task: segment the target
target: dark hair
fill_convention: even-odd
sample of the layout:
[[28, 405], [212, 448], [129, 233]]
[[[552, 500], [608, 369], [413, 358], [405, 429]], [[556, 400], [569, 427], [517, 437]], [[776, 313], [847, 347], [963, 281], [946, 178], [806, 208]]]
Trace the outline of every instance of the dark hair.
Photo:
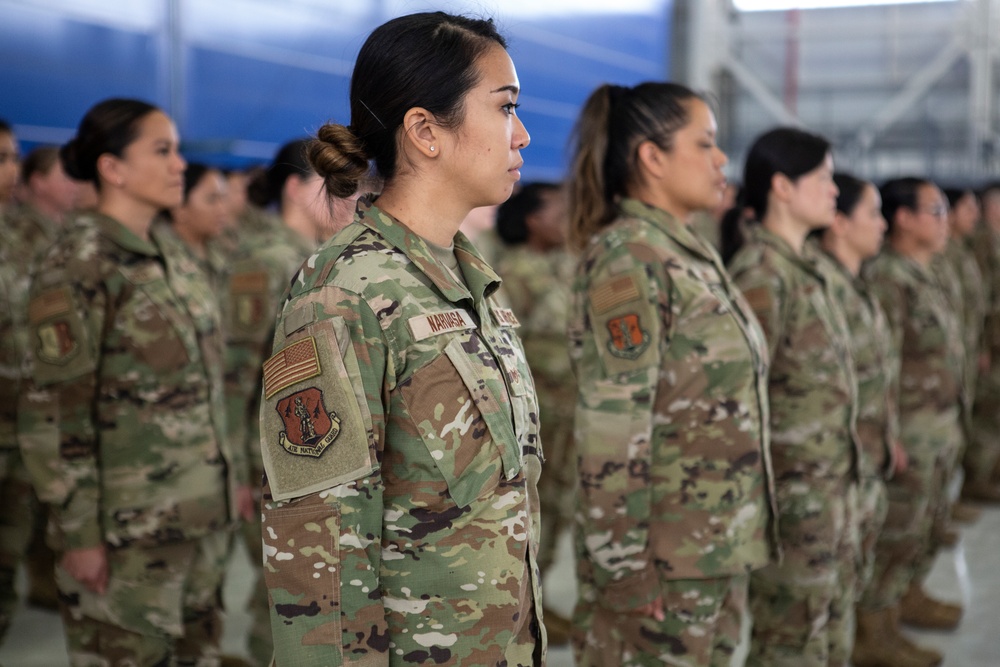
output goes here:
[[596, 89], [585, 103], [573, 132], [573, 155], [569, 185], [569, 211], [571, 243], [582, 248], [591, 236], [614, 219], [616, 212], [616, 199], [626, 194], [628, 186], [635, 182], [638, 159], [637, 147], [645, 141], [651, 141], [665, 151], [671, 148], [674, 134], [689, 122], [689, 101], [705, 98], [681, 84], [665, 82], [645, 82], [631, 88], [605, 84]]
[[6, 121], [0, 118], [0, 134], [9, 134], [13, 135], [14, 134], [12, 126]]
[[27, 154], [22, 160], [20, 177], [22, 183], [28, 184], [31, 178], [37, 173], [44, 175], [48, 175], [59, 160], [59, 148], [52, 146], [42, 146], [34, 149]]
[[949, 187], [942, 190], [949, 203], [949, 208], [954, 208], [966, 195], [970, 195], [975, 198], [979, 198], [973, 187]]
[[797, 128], [780, 127], [769, 131], [758, 137], [749, 149], [744, 168], [744, 194], [746, 205], [753, 209], [758, 220], [763, 220], [766, 214], [769, 195], [774, 175], [780, 173], [794, 181], [820, 166], [831, 150], [831, 143], [823, 137]]
[[188, 163], [184, 175], [184, 203], [187, 203], [191, 192], [209, 173], [223, 173], [217, 168], [201, 163], [194, 162]]
[[61, 148], [60, 155], [64, 169], [72, 179], [92, 182], [100, 190], [100, 180], [97, 167], [98, 158], [105, 153], [121, 157], [126, 147], [137, 138], [139, 122], [151, 113], [160, 111], [158, 107], [143, 101], [132, 99], [112, 98], [98, 103], [85, 114], [79, 125], [76, 136]]
[[858, 205], [862, 198], [865, 190], [871, 183], [844, 172], [836, 172], [833, 178], [839, 192], [837, 198], [837, 211], [849, 217]]
[[517, 245], [526, 242], [529, 237], [527, 218], [545, 205], [543, 194], [553, 192], [558, 192], [561, 186], [557, 183], [547, 182], [533, 182], [525, 185], [497, 208], [496, 220], [496, 230], [498, 235], [507, 245]]
[[387, 181], [393, 179], [397, 166], [397, 134], [407, 110], [420, 106], [435, 116], [437, 123], [446, 128], [458, 128], [464, 117], [464, 97], [480, 80], [481, 74], [476, 65], [480, 57], [494, 44], [506, 49], [506, 41], [497, 31], [493, 21], [456, 16], [441, 11], [402, 16], [386, 22], [371, 33], [360, 50], [352, 76], [350, 94], [351, 126], [328, 123], [321, 127], [309, 149], [309, 159], [317, 173], [323, 177], [328, 194], [335, 197], [350, 197], [369, 174], [372, 159], [378, 176]]
[[273, 203], [280, 203], [282, 192], [289, 177], [296, 175], [302, 178], [307, 178], [314, 172], [306, 155], [310, 144], [310, 139], [303, 138], [290, 141], [282, 146], [267, 169], [262, 180], [252, 185], [255, 189], [263, 186], [263, 192], [255, 193], [254, 201], [261, 201], [263, 206], [267, 206]]
[[929, 180], [917, 177], [904, 177], [891, 180], [882, 185], [880, 189], [882, 200], [882, 214], [887, 223], [887, 233], [892, 234], [894, 230], [895, 216], [898, 210], [903, 208], [914, 211], [918, 208], [918, 193], [921, 187], [928, 185], [933, 185]]
[[[750, 147], [745, 163], [739, 208], [740, 214], [726, 217], [720, 225], [720, 246], [728, 249], [731, 258], [744, 244], [744, 227], [747, 222], [761, 222], [765, 217], [774, 175], [781, 173], [793, 181], [821, 166], [831, 149], [831, 143], [823, 137], [797, 128], [779, 127], [760, 135]], [[748, 219], [742, 213], [743, 208], [753, 209], [753, 218]]]

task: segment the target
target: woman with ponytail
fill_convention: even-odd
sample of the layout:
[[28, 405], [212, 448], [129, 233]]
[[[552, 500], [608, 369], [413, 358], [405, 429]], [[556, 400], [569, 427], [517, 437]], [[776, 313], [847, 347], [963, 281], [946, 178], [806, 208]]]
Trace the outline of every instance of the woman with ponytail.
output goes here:
[[750, 608], [754, 621], [747, 664], [763, 667], [841, 667], [850, 661], [857, 557], [857, 462], [861, 456], [856, 432], [857, 382], [845, 314], [829, 292], [828, 283], [816, 261], [817, 250], [804, 242], [809, 233], [834, 222], [838, 191], [833, 179], [831, 145], [823, 138], [795, 128], [778, 128], [759, 137], [749, 151], [744, 171], [744, 195], [755, 218], [745, 243], [733, 257], [729, 268], [764, 328], [771, 360], [768, 382], [771, 409], [770, 425], [782, 559], [751, 575]]
[[536, 485], [542, 456], [534, 387], [517, 334], [518, 319], [495, 297], [501, 281], [458, 228], [471, 208], [498, 204], [510, 197], [530, 137], [515, 113], [519, 88], [516, 71], [492, 22], [436, 12], [403, 16], [378, 27], [361, 47], [350, 86], [351, 125], [324, 125], [308, 150], [309, 159], [331, 197], [349, 197], [375, 171], [384, 181], [380, 196], [360, 199], [354, 221], [326, 242], [295, 276], [277, 322], [273, 356], [265, 362], [260, 444], [264, 463], [263, 524], [266, 581], [271, 602], [275, 662], [280, 667], [340, 665], [543, 665], [545, 646], [536, 555], [539, 529]]
[[576, 129], [574, 162], [569, 185], [572, 233], [582, 256], [575, 282], [569, 332], [579, 388], [575, 426], [580, 480], [576, 521], [579, 597], [574, 614], [576, 661], [582, 667], [652, 664], [732, 665], [745, 621], [748, 573], [770, 562], [772, 521], [766, 387], [767, 357], [765, 336], [713, 248], [689, 226], [696, 213], [714, 208], [723, 197], [725, 156], [716, 144], [716, 121], [703, 97], [673, 83], [645, 83], [632, 88], [603, 85], [587, 100]]

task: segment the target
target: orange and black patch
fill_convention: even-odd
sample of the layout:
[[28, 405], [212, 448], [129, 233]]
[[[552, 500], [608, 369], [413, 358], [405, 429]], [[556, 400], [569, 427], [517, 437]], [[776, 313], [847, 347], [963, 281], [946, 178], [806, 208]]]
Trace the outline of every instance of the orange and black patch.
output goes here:
[[638, 314], [629, 313], [607, 320], [606, 326], [610, 335], [607, 345], [611, 354], [617, 357], [632, 360], [637, 359], [647, 348], [650, 342], [650, 335], [641, 328]]
[[289, 453], [302, 456], [319, 457], [336, 439], [340, 433], [341, 420], [336, 413], [327, 410], [322, 390], [315, 387], [310, 387], [287, 396], [278, 402], [275, 408], [282, 421], [284, 429], [278, 436], [279, 444]]

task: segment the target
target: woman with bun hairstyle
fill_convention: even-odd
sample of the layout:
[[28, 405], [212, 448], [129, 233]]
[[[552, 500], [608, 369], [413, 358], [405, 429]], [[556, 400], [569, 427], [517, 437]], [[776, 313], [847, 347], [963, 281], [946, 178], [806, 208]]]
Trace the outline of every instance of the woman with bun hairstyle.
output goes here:
[[471, 208], [498, 204], [510, 197], [530, 137], [515, 113], [520, 82], [494, 23], [436, 12], [402, 16], [377, 27], [361, 48], [350, 85], [351, 125], [323, 125], [308, 155], [331, 197], [350, 197], [374, 167], [385, 182], [380, 196], [361, 199], [353, 222], [331, 239], [299, 270], [277, 320], [273, 357], [264, 362], [261, 443], [265, 472], [263, 515], [265, 575], [270, 598], [276, 664], [281, 667], [334, 665], [543, 665], [545, 646], [536, 555], [538, 536], [537, 482], [542, 455], [534, 387], [517, 334], [518, 320], [495, 296], [501, 281], [458, 228]]
[[731, 260], [730, 269], [764, 329], [772, 362], [769, 370], [770, 426], [782, 559], [750, 575], [750, 608], [754, 620], [747, 664], [764, 667], [846, 665], [850, 659], [857, 551], [856, 519], [858, 443], [856, 433], [857, 387], [848, 327], [843, 312], [830, 295], [826, 278], [817, 265], [814, 248], [804, 242], [809, 233], [833, 223], [838, 191], [833, 179], [831, 145], [823, 138], [795, 128], [778, 128], [758, 137], [749, 150], [744, 171], [744, 199], [755, 215], [746, 241]]
[[244, 464], [227, 450], [222, 405], [222, 340], [218, 311], [190, 259], [173, 251], [150, 227], [157, 213], [183, 203], [185, 162], [178, 153], [178, 135], [171, 118], [154, 106], [138, 100], [110, 99], [93, 106], [82, 119], [76, 137], [61, 150], [68, 175], [93, 182], [99, 193], [98, 210], [78, 216], [40, 261], [32, 286], [28, 314], [33, 368], [32, 429], [21, 437], [22, 450], [40, 498], [51, 505], [51, 523], [59, 555], [56, 573], [71, 664], [183, 664], [218, 665], [221, 622], [219, 596], [230, 526], [237, 514], [250, 515], [249, 490], [233, 479]]
[[579, 476], [575, 534], [579, 596], [574, 614], [574, 649], [578, 665], [596, 667], [663, 664], [711, 666], [733, 664], [746, 614], [748, 574], [770, 561], [772, 517], [766, 379], [768, 358], [764, 334], [711, 244], [691, 228], [696, 213], [717, 207], [724, 193], [726, 155], [717, 147], [715, 115], [701, 96], [679, 84], [655, 82], [629, 87], [604, 85], [591, 94], [576, 125], [574, 166], [569, 180], [571, 235], [582, 254], [574, 285], [570, 319], [570, 350], [579, 384], [575, 426]]

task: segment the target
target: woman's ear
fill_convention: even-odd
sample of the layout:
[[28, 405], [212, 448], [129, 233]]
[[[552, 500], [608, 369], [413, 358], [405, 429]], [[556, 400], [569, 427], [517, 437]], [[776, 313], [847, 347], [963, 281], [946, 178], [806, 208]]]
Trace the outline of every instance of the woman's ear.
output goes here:
[[403, 129], [403, 142], [404, 149], [407, 147], [428, 158], [434, 158], [441, 153], [443, 132], [437, 123], [435, 116], [422, 107], [415, 107], [408, 110], [404, 116], [402, 125]]
[[772, 174], [771, 185], [771, 193], [782, 201], [787, 201], [791, 198], [794, 187], [794, 182], [784, 174], [779, 172]]
[[109, 153], [104, 153], [98, 157], [97, 164], [97, 170], [100, 178], [110, 185], [120, 187], [124, 184], [123, 168], [120, 159]]
[[637, 161], [640, 173], [644, 177], [649, 177], [655, 180], [661, 179], [664, 175], [665, 166], [663, 157], [663, 150], [652, 141], [646, 140], [639, 144], [637, 151]]

